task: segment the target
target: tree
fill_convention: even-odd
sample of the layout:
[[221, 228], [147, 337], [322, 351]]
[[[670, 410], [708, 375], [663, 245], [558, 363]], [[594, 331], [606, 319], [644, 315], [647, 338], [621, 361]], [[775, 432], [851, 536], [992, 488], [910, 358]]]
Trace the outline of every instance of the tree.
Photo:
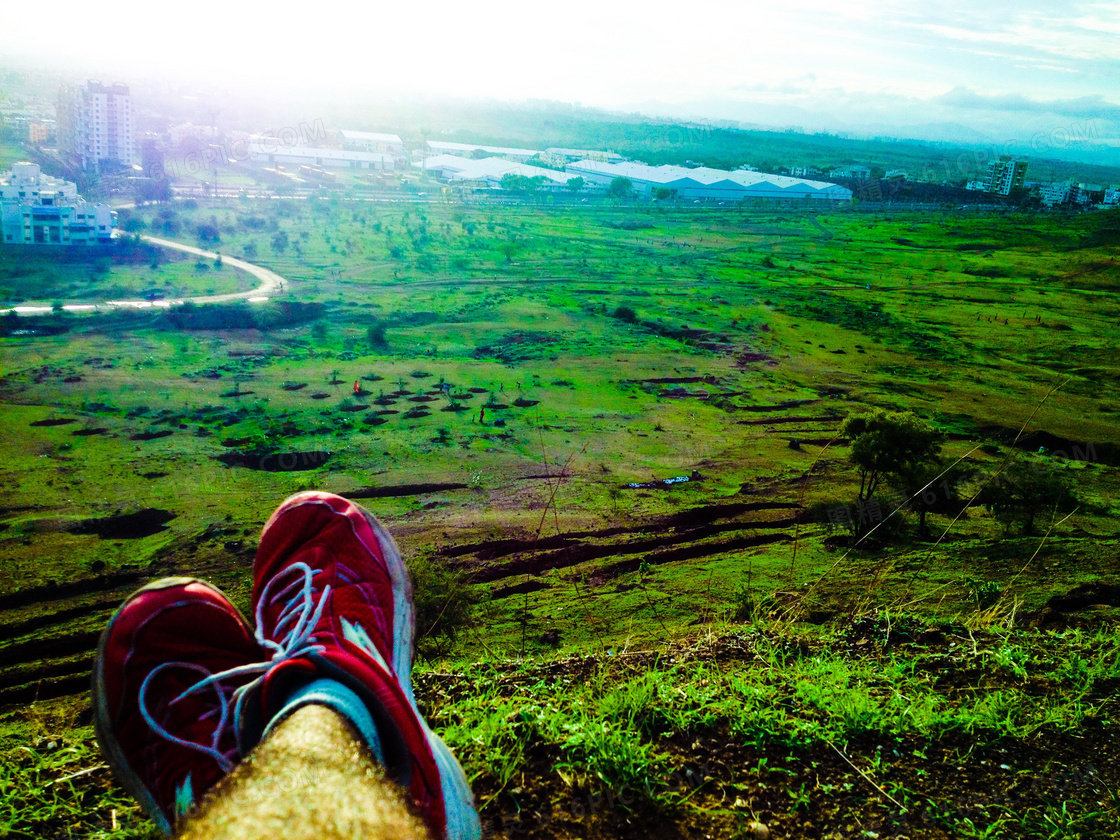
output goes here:
[[280, 230], [275, 233], [271, 240], [271, 246], [277, 253], [282, 254], [288, 248], [290, 240], [286, 231]]
[[220, 233], [217, 225], [212, 223], [203, 222], [196, 225], [196, 230], [199, 240], [205, 243], [216, 243], [220, 241]]
[[577, 176], [567, 180], [567, 189], [573, 193], [578, 193], [583, 189], [585, 182], [581, 176]]
[[512, 172], [509, 172], [502, 176], [500, 183], [502, 189], [507, 191], [518, 192], [525, 194], [530, 194], [536, 191], [539, 186], [546, 180], [543, 176], [526, 177]]
[[660, 200], [666, 200], [672, 197], [672, 190], [667, 187], [656, 187], [653, 191], [654, 198]]
[[938, 455], [927, 461], [907, 465], [891, 474], [888, 480], [906, 494], [910, 507], [919, 514], [919, 534], [927, 534], [927, 514], [931, 512], [947, 515], [955, 515], [967, 504], [960, 498], [958, 487], [973, 476], [975, 469], [963, 462], [954, 462]]
[[1079, 502], [1066, 473], [1048, 465], [1018, 461], [995, 474], [980, 493], [979, 500], [1006, 529], [1018, 523], [1024, 536], [1032, 534], [1036, 517], [1044, 511], [1067, 512], [1077, 506]]
[[633, 190], [633, 182], [627, 177], [621, 176], [613, 179], [609, 185], [608, 194], [612, 197], [624, 198], [629, 196]]
[[377, 349], [386, 349], [388, 346], [386, 335], [386, 325], [382, 322], [375, 322], [368, 327], [366, 334], [367, 341], [372, 348]]
[[893, 479], [893, 483], [905, 485], [905, 477], [917, 471], [920, 467], [936, 462], [940, 453], [940, 433], [911, 413], [893, 413], [879, 409], [847, 417], [842, 427], [842, 434], [851, 439], [850, 461], [858, 468], [861, 481], [858, 497], [860, 501], [871, 499], [884, 480]]

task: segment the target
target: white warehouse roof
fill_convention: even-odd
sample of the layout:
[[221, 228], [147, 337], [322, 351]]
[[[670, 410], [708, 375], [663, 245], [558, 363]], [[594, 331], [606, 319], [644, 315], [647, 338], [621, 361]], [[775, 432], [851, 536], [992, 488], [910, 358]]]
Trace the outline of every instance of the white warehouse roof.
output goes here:
[[574, 176], [568, 173], [514, 162], [498, 158], [469, 159], [453, 155], [436, 155], [412, 164], [427, 171], [438, 173], [439, 177], [454, 181], [483, 181], [498, 184], [505, 174], [516, 174], [527, 178], [542, 177], [555, 184], [566, 185], [568, 180]]
[[391, 167], [394, 163], [392, 156], [378, 153], [300, 146], [286, 146], [276, 143], [266, 143], [254, 142], [249, 145], [250, 156], [255, 160], [266, 159], [271, 156], [312, 160], [378, 163]]
[[428, 141], [427, 144], [430, 150], [437, 153], [455, 154], [470, 153], [480, 150], [493, 155], [498, 155], [527, 158], [539, 154], [537, 150], [506, 147], [500, 147], [439, 141]]
[[583, 160], [566, 166], [568, 171], [602, 183], [621, 177], [629, 178], [640, 192], [648, 192], [654, 187], [667, 187], [683, 197], [740, 199], [745, 198], [822, 198], [834, 200], [851, 200], [852, 190], [831, 183], [745, 170], [727, 171], [703, 167], [693, 169], [673, 165], [653, 166], [631, 162], [614, 164], [590, 160]]
[[390, 134], [360, 131], [348, 130], [342, 129], [340, 133], [342, 137], [348, 140], [381, 143], [392, 145], [403, 145], [400, 137], [394, 134]]

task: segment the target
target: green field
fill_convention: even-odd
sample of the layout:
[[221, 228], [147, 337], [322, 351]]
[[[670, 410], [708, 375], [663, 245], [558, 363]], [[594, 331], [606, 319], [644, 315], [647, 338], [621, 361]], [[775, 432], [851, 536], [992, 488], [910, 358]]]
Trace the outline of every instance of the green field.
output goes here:
[[[830, 800], [881, 833], [906, 799], [912, 837], [1116, 836], [1117, 801], [1074, 784], [1064, 813], [1045, 779], [1029, 796], [975, 808], [955, 797], [950, 765], [964, 765], [976, 785], [996, 784], [977, 763], [1064, 762], [1093, 726], [1116, 728], [1117, 605], [1056, 616], [1046, 602], [1083, 584], [1114, 584], [1120, 540], [1116, 505], [1120, 215], [871, 214], [722, 208], [385, 205], [335, 200], [201, 201], [124, 213], [141, 231], [198, 246], [199, 224], [218, 228], [221, 252], [271, 268], [288, 281], [267, 303], [3, 321], [0, 443], [6, 492], [0, 519], [4, 621], [1, 752], [14, 757], [32, 727], [77, 751], [63, 764], [43, 749], [7, 773], [5, 797], [95, 763], [82, 715], [92, 636], [127, 592], [148, 578], [181, 573], [212, 579], [244, 607], [256, 534], [284, 496], [308, 487], [355, 494], [389, 526], [415, 570], [423, 615], [442, 613], [448, 594], [474, 602], [472, 624], [422, 637], [422, 696], [463, 756], [491, 821], [665, 775], [702, 755], [705, 738], [740, 745], [697, 796], [649, 789], [639, 805], [549, 824], [545, 836], [642, 836], [668, 818], [676, 831], [732, 836], [756, 816], [788, 836], [841, 836], [849, 819]], [[1057, 468], [1076, 486], [1077, 508], [1046, 511], [1032, 536], [1005, 530], [983, 506], [929, 518], [930, 534], [919, 533], [916, 515], [885, 496], [872, 533], [857, 543], [836, 514], [852, 514], [859, 481], [840, 425], [849, 414], [871, 407], [913, 412], [945, 434], [944, 452], [972, 469], [967, 498], [1011, 460]], [[72, 300], [103, 299], [160, 285], [181, 296], [252, 287], [230, 268], [200, 270], [189, 260], [159, 266], [25, 268], [0, 261], [5, 300]], [[82, 802], [121, 810], [123, 830], [83, 824], [58, 800], [11, 810], [12, 836], [135, 836], [146, 831], [101, 770], [74, 786]], [[631, 746], [563, 734], [563, 702], [615, 720]], [[551, 668], [595, 679], [543, 699]], [[1116, 791], [1116, 745], [1091, 762]], [[838, 748], [865, 772], [876, 755], [879, 792], [837, 757]], [[523, 723], [504, 732], [494, 721], [516, 712]], [[494, 669], [488, 695], [475, 679], [479, 668]], [[65, 656], [52, 655], [51, 640], [68, 640]]]

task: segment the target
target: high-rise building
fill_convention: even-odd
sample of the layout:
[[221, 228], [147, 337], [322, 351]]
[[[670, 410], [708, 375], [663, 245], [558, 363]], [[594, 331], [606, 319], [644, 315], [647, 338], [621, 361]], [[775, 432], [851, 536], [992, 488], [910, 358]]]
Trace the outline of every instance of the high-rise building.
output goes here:
[[1008, 196], [1012, 190], [1023, 187], [1027, 165], [1026, 161], [1005, 156], [1001, 156], [998, 160], [989, 161], [987, 174], [984, 180], [984, 188], [985, 192]]
[[86, 86], [64, 86], [60, 91], [58, 105], [58, 132], [60, 149], [70, 155], [73, 161], [88, 171], [99, 172], [107, 165], [129, 167], [136, 161], [134, 109], [128, 86], [123, 84], [104, 85], [92, 79]]

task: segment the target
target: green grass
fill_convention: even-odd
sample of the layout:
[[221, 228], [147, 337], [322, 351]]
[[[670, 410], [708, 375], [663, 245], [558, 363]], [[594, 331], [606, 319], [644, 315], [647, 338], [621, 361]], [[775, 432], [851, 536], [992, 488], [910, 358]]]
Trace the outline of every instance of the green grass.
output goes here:
[[[113, 313], [58, 321], [59, 334], [0, 337], [0, 468], [7, 495], [0, 515], [1, 596], [114, 573], [203, 575], [245, 606], [252, 548], [261, 524], [288, 493], [423, 484], [458, 483], [462, 488], [368, 500], [406, 554], [437, 588], [461, 581], [476, 606], [474, 626], [425, 642], [426, 668], [449, 672], [420, 692], [467, 766], [491, 816], [616, 790], [642, 791], [632, 804], [594, 817], [605, 834], [627, 815], [733, 836], [753, 810], [796, 837], [807, 811], [841, 826], [840, 808], [856, 809], [870, 822], [894, 819], [897, 808], [850, 766], [837, 748], [898, 802], [911, 802], [925, 816], [915, 836], [1103, 836], [1116, 803], [1087, 794], [1063, 801], [1051, 775], [1026, 799], [1000, 799], [977, 812], [951, 778], [971, 742], [986, 773], [1010, 750], [1023, 760], [1067, 760], [1076, 738], [1114, 721], [1115, 634], [1021, 631], [1026, 616], [1080, 583], [1107, 582], [1115, 575], [1117, 468], [1111, 464], [1119, 314], [1110, 244], [1101, 238], [1111, 217], [820, 214], [765, 211], [371, 205], [332, 200], [186, 203], [140, 209], [145, 231], [197, 245], [197, 224], [217, 221], [223, 252], [268, 266], [289, 280], [269, 307], [318, 303], [324, 315], [264, 329], [175, 330], [157, 313]], [[959, 519], [930, 515], [934, 539], [920, 540], [909, 513], [896, 514], [889, 537], [847, 547], [820, 512], [852, 501], [858, 481], [837, 430], [847, 413], [871, 406], [911, 411], [950, 434], [945, 454], [966, 458], [984, 477], [1001, 465], [1023, 424], [1096, 449], [1098, 459], [1067, 464], [1083, 507], [1037, 523], [1040, 536], [1009, 535], [981, 507]], [[132, 540], [76, 532], [78, 523], [157, 507], [175, 514], [164, 531]], [[229, 452], [331, 454], [309, 471], [263, 472], [216, 460]], [[681, 788], [665, 782], [714, 743], [734, 770], [707, 769], [718, 785]], [[72, 836], [93, 836], [129, 813], [104, 773], [92, 807], [103, 819]], [[38, 803], [49, 771], [35, 762], [10, 765], [10, 788]], [[192, 262], [168, 264], [167, 283], [203, 291], [232, 270], [195, 272]], [[927, 622], [950, 629], [922, 648], [883, 646], [884, 626], [920, 633]], [[63, 802], [14, 808], [19, 825], [69, 825]], [[75, 765], [94, 761], [87, 728], [60, 717], [46, 725], [82, 753]], [[55, 290], [105, 293], [127, 281], [60, 272]], [[5, 747], [11, 757], [32, 743], [34, 719], [8, 714]], [[45, 601], [5, 612], [5, 622], [62, 611], [71, 601]], [[97, 612], [28, 638], [97, 628], [108, 616]], [[761, 630], [720, 629], [748, 601]], [[438, 410], [449, 403], [436, 389], [475, 390], [459, 413]], [[699, 472], [701, 480], [651, 490], [627, 485]], [[700, 641], [665, 649], [670, 639], [716, 627], [704, 655]], [[401, 388], [411, 391], [369, 425], [377, 399]], [[491, 555], [496, 540], [527, 541], [510, 553]], [[1050, 453], [1017, 453], [1028, 462], [1054, 463]], [[969, 758], [979, 785], [1012, 784], [984, 776]], [[371, 345], [367, 331], [383, 326], [385, 344]], [[981, 610], [976, 593], [1002, 596]], [[558, 835], [585, 836], [584, 821]]]

